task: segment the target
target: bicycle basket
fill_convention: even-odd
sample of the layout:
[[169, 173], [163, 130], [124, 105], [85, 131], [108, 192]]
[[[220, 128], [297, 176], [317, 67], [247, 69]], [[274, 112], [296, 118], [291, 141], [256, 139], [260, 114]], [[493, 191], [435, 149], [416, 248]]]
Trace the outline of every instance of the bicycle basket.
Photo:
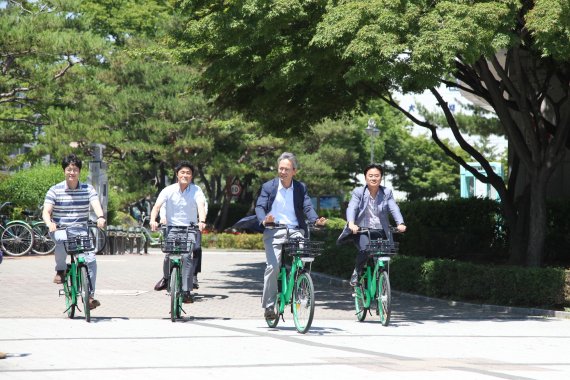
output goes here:
[[162, 251], [166, 253], [187, 253], [191, 251], [194, 243], [194, 240], [189, 237], [191, 236], [195, 236], [195, 232], [191, 229], [187, 227], [173, 226], [168, 233], [168, 236], [162, 241], [161, 246]]
[[65, 249], [67, 253], [82, 253], [92, 251], [95, 249], [95, 240], [93, 237], [85, 236], [77, 236], [66, 239], [64, 242]]
[[370, 240], [370, 241], [366, 248], [366, 251], [371, 254], [378, 255], [394, 255], [398, 253], [399, 247], [399, 242], [390, 242], [389, 240], [379, 239], [377, 240]]
[[308, 257], [312, 257], [320, 255], [324, 250], [322, 241], [312, 241], [308, 239], [302, 238], [293, 238], [283, 244], [283, 252], [290, 255], [298, 255]]
[[187, 253], [191, 251], [193, 242], [187, 238], [183, 237], [169, 237], [162, 241], [161, 248], [163, 252], [168, 253]]

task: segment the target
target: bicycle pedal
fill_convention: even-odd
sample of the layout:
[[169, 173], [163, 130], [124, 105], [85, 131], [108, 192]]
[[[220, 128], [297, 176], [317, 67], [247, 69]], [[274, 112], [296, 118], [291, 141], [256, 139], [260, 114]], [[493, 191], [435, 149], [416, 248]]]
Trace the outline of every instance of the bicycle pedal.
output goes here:
[[65, 295], [65, 290], [63, 289], [59, 289], [59, 295], [60, 297]]

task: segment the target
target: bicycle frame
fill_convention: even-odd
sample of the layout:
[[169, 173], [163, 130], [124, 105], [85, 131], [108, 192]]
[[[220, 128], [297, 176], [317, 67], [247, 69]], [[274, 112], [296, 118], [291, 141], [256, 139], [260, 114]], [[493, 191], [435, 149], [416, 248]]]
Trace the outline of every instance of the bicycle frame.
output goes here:
[[[169, 266], [168, 272], [170, 275], [170, 279], [167, 283], [167, 291], [170, 295], [171, 299], [171, 321], [175, 322], [177, 318], [180, 318], [182, 311], [185, 315], [186, 313], [182, 307], [183, 302], [182, 289], [182, 255], [192, 255], [194, 242], [187, 237], [191, 233], [197, 234], [199, 230], [196, 225], [192, 224], [190, 226], [177, 228], [173, 225], [168, 231], [164, 231], [163, 236], [167, 237], [163, 240], [162, 250], [167, 254]], [[182, 232], [183, 237], [179, 237]]]
[[282, 258], [282, 263], [279, 276], [279, 280], [278, 284], [282, 287], [278, 290], [279, 304], [278, 302], [279, 308], [278, 313], [281, 314], [284, 312], [286, 306], [292, 303], [293, 299], [292, 294], [293, 296], [294, 285], [297, 278], [298, 274], [305, 272], [304, 265], [304, 258], [300, 258], [299, 256], [293, 256], [293, 261], [291, 265], [291, 269], [288, 274]]
[[[71, 258], [71, 262], [68, 267], [64, 280], [64, 284], [71, 282], [70, 297], [71, 295], [71, 303], [68, 307], [64, 312], [67, 313], [72, 306], [77, 307], [78, 294], [80, 293], [79, 288], [80, 278], [79, 280], [80, 272], [80, 268], [83, 267], [87, 268], [86, 262], [84, 257], [82, 256], [75, 258], [76, 254], [70, 254]], [[91, 287], [90, 280], [88, 286]]]
[[377, 288], [377, 283], [376, 279], [378, 279], [379, 275], [382, 270], [389, 271], [389, 264], [390, 258], [385, 256], [378, 256], [373, 258], [374, 262], [374, 269], [372, 270], [369, 264], [366, 265], [364, 277], [366, 280], [367, 287], [356, 287], [354, 292], [359, 292], [363, 291], [364, 295], [364, 307], [369, 309], [373, 299], [376, 294]]
[[[66, 299], [66, 309], [63, 313], [67, 313], [69, 318], [73, 318], [75, 314], [75, 309], [79, 307], [79, 295], [81, 295], [85, 318], [87, 322], [90, 322], [90, 309], [89, 302], [91, 287], [92, 287], [87, 264], [85, 257], [86, 253], [92, 251], [95, 247], [95, 240], [91, 233], [87, 223], [85, 226], [81, 225], [75, 225], [66, 227], [66, 239], [64, 243], [65, 250], [70, 257], [70, 262], [67, 266], [67, 270], [64, 279], [63, 286], [63, 290], [60, 290], [60, 296], [64, 295]], [[77, 232], [69, 233], [73, 229], [80, 231], [85, 231], [85, 234], [81, 233], [77, 234]]]
[[[284, 229], [286, 229], [285, 241], [282, 245], [280, 268], [277, 277], [278, 287], [275, 305], [275, 317], [266, 320], [267, 325], [272, 328], [276, 327], [280, 319], [284, 320], [284, 310], [287, 305], [291, 305], [291, 310], [296, 329], [300, 333], [305, 334], [309, 329], [313, 320], [315, 306], [314, 301], [314, 286], [310, 274], [310, 265], [307, 270], [305, 263], [313, 261], [315, 257], [322, 252], [322, 242], [315, 242], [300, 236], [292, 238], [290, 234], [287, 226], [277, 224], [270, 227]], [[283, 260], [286, 254], [292, 256], [291, 270], [287, 270]]]

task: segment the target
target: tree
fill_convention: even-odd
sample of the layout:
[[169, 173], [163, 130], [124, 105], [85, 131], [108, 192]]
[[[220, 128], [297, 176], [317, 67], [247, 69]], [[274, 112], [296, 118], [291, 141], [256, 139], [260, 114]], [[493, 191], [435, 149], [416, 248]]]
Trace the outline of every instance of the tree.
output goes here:
[[51, 123], [47, 115], [47, 108], [59, 103], [61, 93], [58, 91], [66, 80], [70, 81], [77, 71], [89, 66], [97, 66], [101, 64], [101, 58], [107, 47], [105, 41], [87, 30], [80, 17], [74, 17], [77, 13], [78, 1], [17, 1], [12, 0], [4, 2], [6, 7], [0, 7], [0, 139], [3, 143], [0, 147], [0, 164], [18, 167], [26, 156], [17, 157], [15, 162], [9, 162], [7, 155], [24, 144], [33, 143], [37, 137], [43, 133], [42, 126]]
[[[257, 119], [272, 123], [273, 128], [299, 129], [325, 117], [333, 117], [371, 98], [382, 99], [418, 125], [428, 129], [434, 142], [452, 159], [463, 166], [481, 181], [491, 184], [500, 195], [502, 208], [509, 232], [511, 261], [536, 266], [541, 264], [546, 230], [546, 188], [550, 177], [569, 147], [570, 12], [567, 0], [435, 1], [347, 0], [341, 1], [241, 0], [232, 2], [183, 1], [178, 4], [188, 23], [174, 35], [185, 48], [184, 60], [204, 63], [204, 83], [220, 104], [244, 110]], [[493, 108], [509, 141], [512, 156], [508, 183], [494, 173], [487, 159], [463, 138], [453, 114], [437, 89], [441, 84], [461, 89], [482, 99]], [[438, 126], [417, 118], [399, 106], [392, 93], [422, 92], [427, 89], [433, 94], [461, 148], [485, 169], [484, 175], [473, 169], [438, 137]]]

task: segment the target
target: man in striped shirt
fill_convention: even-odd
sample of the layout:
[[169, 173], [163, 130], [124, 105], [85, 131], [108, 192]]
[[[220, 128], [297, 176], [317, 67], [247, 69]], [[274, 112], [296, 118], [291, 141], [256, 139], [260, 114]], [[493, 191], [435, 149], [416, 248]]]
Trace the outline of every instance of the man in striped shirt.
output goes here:
[[[63, 243], [67, 237], [64, 230], [57, 230], [73, 224], [84, 224], [88, 222], [90, 207], [97, 216], [97, 226], [104, 229], [106, 222], [103, 210], [96, 191], [90, 184], [80, 183], [79, 180], [82, 162], [76, 155], [72, 154], [65, 157], [61, 164], [64, 171], [65, 180], [51, 187], [48, 191], [44, 201], [42, 218], [48, 227], [52, 238], [56, 243], [55, 251], [56, 273], [53, 282], [62, 285], [67, 267], [66, 260], [67, 255]], [[95, 251], [87, 253], [86, 259], [91, 285], [89, 303], [91, 309], [100, 306], [100, 302], [94, 298], [97, 270]]]

